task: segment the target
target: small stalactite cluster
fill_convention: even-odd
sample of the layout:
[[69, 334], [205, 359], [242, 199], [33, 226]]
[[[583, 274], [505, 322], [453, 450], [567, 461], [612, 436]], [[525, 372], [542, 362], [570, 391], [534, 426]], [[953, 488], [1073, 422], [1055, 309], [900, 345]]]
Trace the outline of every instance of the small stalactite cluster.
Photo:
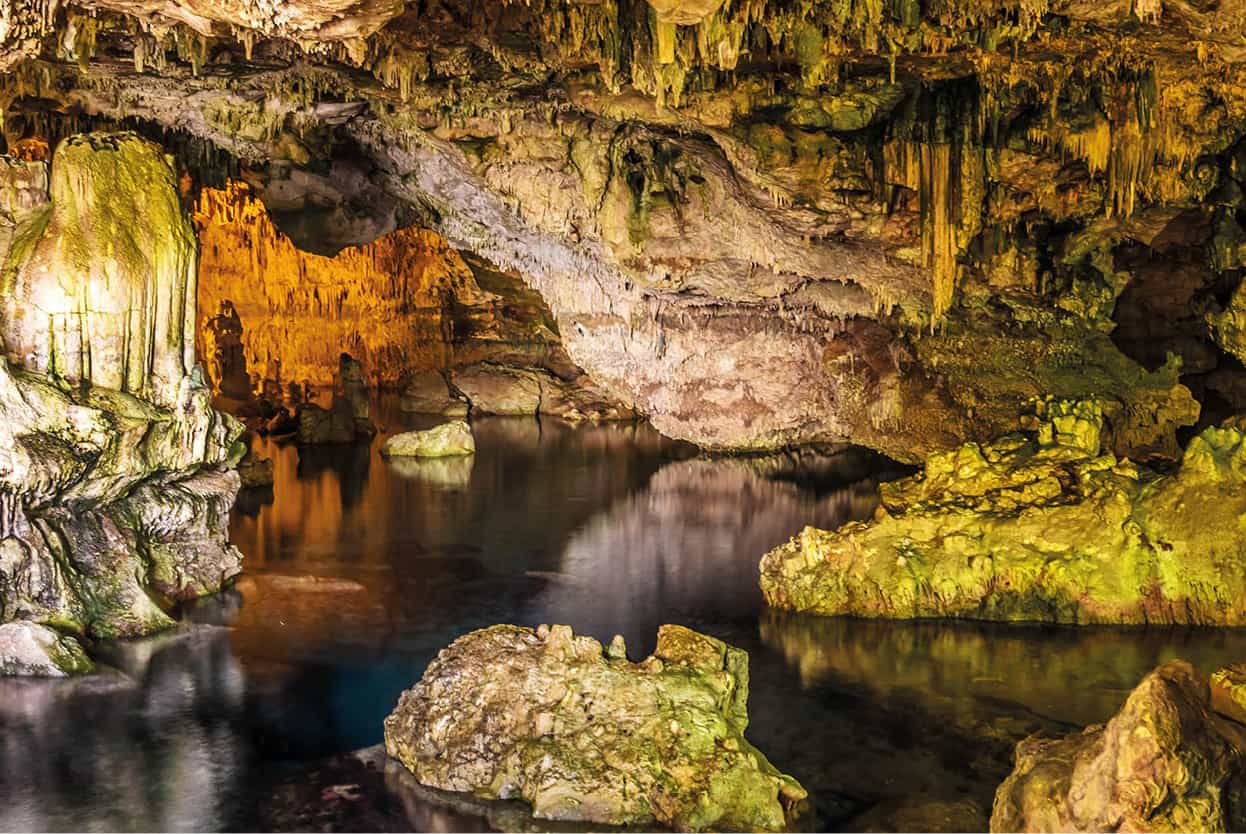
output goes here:
[[194, 214], [201, 244], [199, 283], [200, 340], [224, 301], [232, 302], [240, 317], [248, 367], [266, 378], [324, 386], [331, 384], [343, 350], [360, 360], [379, 386], [396, 386], [412, 369], [444, 367], [454, 337], [453, 306], [479, 304], [485, 297], [468, 266], [444, 240], [431, 231], [414, 228], [397, 230], [366, 246], [349, 248], [331, 258], [300, 251], [273, 223], [263, 205], [244, 184], [233, 182], [223, 189], [202, 189]]

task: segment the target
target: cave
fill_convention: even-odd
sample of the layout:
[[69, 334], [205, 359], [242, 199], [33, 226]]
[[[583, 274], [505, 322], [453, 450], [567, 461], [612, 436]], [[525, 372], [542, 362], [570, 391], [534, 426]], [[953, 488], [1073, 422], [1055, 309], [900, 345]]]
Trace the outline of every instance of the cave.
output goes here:
[[0, 802], [3, 830], [1217, 831], [1246, 829], [1246, 99], [1242, 3], [757, 0], [17, 0], [0, 4]]

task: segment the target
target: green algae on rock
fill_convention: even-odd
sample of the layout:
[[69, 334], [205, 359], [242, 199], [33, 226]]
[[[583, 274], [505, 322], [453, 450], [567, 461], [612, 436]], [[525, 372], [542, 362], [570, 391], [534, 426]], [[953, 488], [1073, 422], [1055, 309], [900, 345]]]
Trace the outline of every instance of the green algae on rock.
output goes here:
[[681, 830], [783, 830], [807, 793], [793, 778], [781, 774], [747, 740], [748, 656], [742, 651], [678, 625], [661, 626], [654, 655], [637, 664], [629, 662], [620, 636], [606, 650], [592, 637], [574, 635], [568, 626], [529, 628], [502, 624], [467, 634], [442, 651], [416, 686], [405, 693], [385, 724], [386, 749], [428, 787], [492, 798], [527, 800], [536, 818], [618, 825], [658, 823]]
[[6, 266], [0, 286], [0, 333], [7, 357], [0, 360], [0, 622], [43, 623], [66, 633], [108, 638], [137, 636], [173, 626], [169, 604], [216, 591], [240, 570], [241, 555], [227, 540], [228, 515], [240, 483], [233, 466], [243, 451], [236, 442], [242, 426], [210, 408], [208, 391], [193, 371], [194, 270], [195, 240], [179, 199], [175, 169], [156, 146], [130, 133], [70, 137], [56, 151], [50, 188], [44, 162], [0, 167], [0, 188], [7, 210], [0, 213], [0, 260]]
[[46, 677], [63, 677], [91, 672], [95, 668], [78, 642], [71, 637], [61, 635], [49, 627], [29, 622], [12, 622], [0, 624], [0, 676], [11, 675]]
[[1241, 802], [1246, 766], [1246, 728], [1218, 713], [1210, 695], [1208, 678], [1184, 660], [1171, 661], [1147, 675], [1128, 697], [1120, 712], [1107, 722], [1063, 738], [1031, 737], [1017, 745], [1014, 770], [997, 791], [989, 830], [996, 832], [1045, 831], [1089, 832], [1096, 831], [1237, 831], [1246, 826], [1246, 813]]
[[983, 446], [970, 443], [955, 451], [930, 455], [923, 473], [881, 487], [882, 504], [872, 521], [850, 523], [833, 532], [809, 528], [761, 559], [761, 587], [770, 606], [820, 614], [899, 618], [941, 617], [1068, 623], [1246, 625], [1246, 535], [1239, 521], [1246, 509], [1246, 423], [1238, 418], [1203, 431], [1190, 442], [1174, 474], [1161, 474], [1099, 450], [1104, 418], [1098, 402], [1049, 402], [1036, 438], [1013, 434]]

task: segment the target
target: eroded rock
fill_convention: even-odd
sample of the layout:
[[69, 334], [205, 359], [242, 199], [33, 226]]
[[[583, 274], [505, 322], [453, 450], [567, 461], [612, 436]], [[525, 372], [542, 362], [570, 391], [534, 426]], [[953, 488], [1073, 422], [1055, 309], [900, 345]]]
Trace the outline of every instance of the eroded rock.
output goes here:
[[795, 780], [778, 772], [746, 739], [748, 680], [746, 653], [680, 626], [662, 626], [654, 655], [640, 663], [629, 663], [620, 637], [606, 650], [593, 638], [574, 635], [568, 626], [525, 628], [501, 624], [466, 635], [441, 652], [385, 722], [386, 750], [427, 786], [491, 798], [523, 798], [538, 818], [610, 824], [659, 824], [685, 830], [715, 829], [778, 830], [788, 824], [791, 809], [807, 796]]
[[1130, 694], [1120, 712], [1106, 723], [1063, 738], [1031, 737], [1017, 745], [1015, 770], [998, 789], [990, 822], [992, 832], [1037, 831], [1234, 831], [1246, 824], [1242, 802], [1246, 788], [1246, 727], [1215, 712], [1207, 678], [1184, 660], [1166, 663], [1147, 676]]
[[408, 457], [427, 458], [450, 457], [474, 454], [476, 448], [474, 438], [469, 425], [464, 421], [458, 420], [445, 423], [428, 430], [406, 432], [392, 436], [382, 445], [381, 454], [387, 457]]
[[441, 372], [432, 370], [415, 373], [407, 380], [400, 403], [403, 411], [411, 413], [434, 414], [457, 417], [465, 417], [468, 412], [468, 403], [452, 394]]
[[1246, 510], [1246, 425], [1236, 420], [1205, 430], [1190, 442], [1175, 473], [1164, 475], [1099, 450], [1103, 417], [1098, 403], [1050, 403], [1036, 438], [1012, 434], [985, 446], [970, 443], [955, 451], [931, 455], [922, 474], [882, 486], [882, 506], [871, 521], [850, 523], [833, 532], [810, 529], [763, 557], [761, 586], [770, 605], [820, 614], [902, 618], [945, 617], [1072, 623], [1168, 623], [1246, 625], [1246, 549], [1237, 520]]
[[61, 635], [49, 627], [29, 622], [11, 622], [0, 624], [0, 676], [7, 675], [46, 677], [61, 677], [92, 672], [94, 666], [79, 643], [71, 637]]
[[[238, 488], [238, 474], [228, 470], [245, 450], [236, 443], [242, 426], [210, 408], [210, 392], [193, 365], [195, 239], [178, 196], [176, 171], [158, 147], [132, 134], [93, 134], [64, 141], [56, 152], [51, 189], [38, 199], [11, 200], [0, 229], [0, 248], [13, 280], [0, 286], [2, 336], [10, 358], [0, 361], [0, 622], [52, 623], [61, 631], [101, 637], [133, 637], [172, 626], [168, 603], [216, 591], [240, 570], [241, 555], [228, 542], [228, 515]], [[13, 180], [0, 191], [29, 194], [30, 164], [3, 169]]]

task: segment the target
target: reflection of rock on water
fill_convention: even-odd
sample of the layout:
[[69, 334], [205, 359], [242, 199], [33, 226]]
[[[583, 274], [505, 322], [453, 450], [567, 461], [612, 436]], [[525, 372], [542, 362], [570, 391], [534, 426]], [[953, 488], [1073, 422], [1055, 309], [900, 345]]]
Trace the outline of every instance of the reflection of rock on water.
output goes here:
[[448, 489], [466, 489], [469, 485], [475, 458], [472, 454], [452, 457], [430, 458], [396, 457], [386, 461], [391, 471], [403, 478], [420, 482]]
[[[78, 681], [0, 680], [0, 816], [0, 830], [127, 830], [139, 825], [166, 830], [217, 830], [230, 826], [218, 797], [238, 794], [246, 756], [228, 722], [244, 710], [244, 675], [230, 652], [228, 631], [215, 628], [195, 628], [182, 633], [117, 646], [108, 659], [129, 676], [110, 674]], [[66, 767], [71, 767], [74, 778], [66, 779]]]
[[1246, 656], [1246, 632], [1221, 630], [1151, 630], [1098, 627], [1064, 628], [937, 621], [894, 622], [808, 616], [769, 610], [764, 613], [760, 625], [762, 641], [784, 655], [806, 687], [830, 683], [866, 686], [882, 696], [914, 696], [934, 713], [1025, 716], [1055, 724], [1085, 725], [1106, 720], [1118, 709], [1126, 694], [1155, 666], [1174, 657], [1187, 658], [1207, 671]]
[[615, 630], [623, 634], [634, 651], [648, 650], [657, 626], [674, 618], [717, 614], [735, 617], [755, 611], [760, 604], [757, 565], [762, 554], [809, 524], [832, 527], [868, 515], [877, 504], [875, 485], [866, 481], [819, 497], [793, 484], [765, 478], [746, 461], [697, 459], [669, 464], [654, 475], [646, 487], [590, 520], [565, 547], [561, 564], [562, 582], [551, 584], [536, 603], [533, 621], [569, 621], [580, 631], [608, 639]]

